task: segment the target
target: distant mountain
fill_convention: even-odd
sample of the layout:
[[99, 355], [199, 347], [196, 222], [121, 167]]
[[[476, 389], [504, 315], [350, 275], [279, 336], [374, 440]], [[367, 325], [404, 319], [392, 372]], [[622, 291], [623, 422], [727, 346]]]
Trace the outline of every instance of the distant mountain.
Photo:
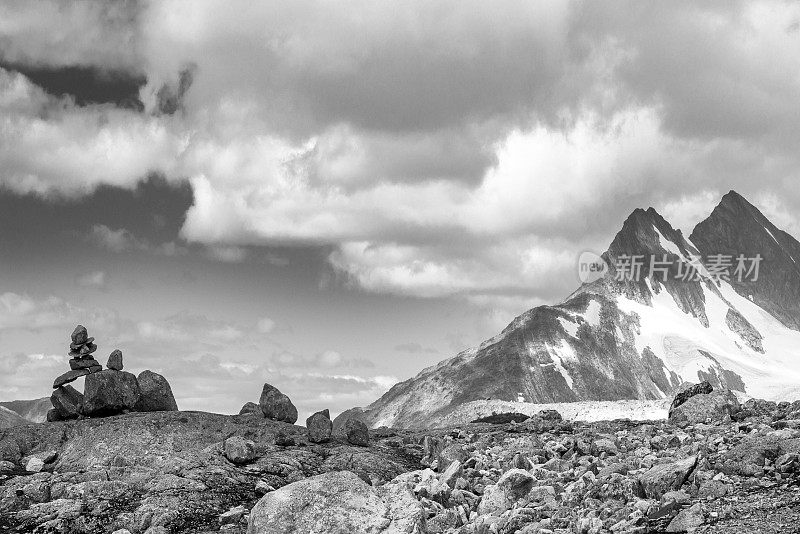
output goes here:
[[47, 411], [53, 407], [49, 397], [45, 397], [40, 399], [28, 400], [20, 400], [0, 402], [0, 407], [4, 407], [20, 416], [28, 422], [38, 423], [45, 422]]
[[752, 396], [776, 400], [800, 399], [800, 265], [800, 242], [775, 226], [761, 212], [736, 192], [730, 191], [705, 221], [697, 225], [688, 240], [653, 209], [637, 209], [629, 216], [602, 257], [609, 269], [603, 276], [582, 286], [563, 302], [553, 306], [539, 306], [519, 316], [497, 336], [425, 370], [413, 378], [398, 384], [365, 410], [363, 418], [373, 426], [428, 427], [466, 402], [488, 399], [540, 403], [588, 400], [657, 399], [672, 395], [683, 381], [709, 380]]
[[16, 413], [4, 407], [0, 406], [0, 429], [8, 428], [28, 423], [29, 422], [21, 417]]

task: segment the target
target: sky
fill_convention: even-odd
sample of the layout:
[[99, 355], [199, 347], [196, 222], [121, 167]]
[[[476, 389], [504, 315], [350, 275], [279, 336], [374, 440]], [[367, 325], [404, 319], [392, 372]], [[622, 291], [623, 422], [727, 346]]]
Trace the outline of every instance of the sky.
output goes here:
[[311, 0], [242, 3], [193, 1], [35, 2], [0, 0], [0, 400], [47, 397], [52, 379], [66, 370], [69, 333], [80, 322], [97, 338], [99, 361], [119, 347], [129, 371], [154, 370], [169, 378], [180, 408], [234, 413], [268, 382], [290, 395], [303, 417], [319, 409], [342, 410], [371, 403], [395, 383], [499, 332], [515, 316], [536, 305], [559, 302], [577, 287], [576, 260], [586, 250], [602, 252], [633, 208], [653, 206], [675, 226], [689, 232], [731, 188], [747, 197], [781, 228], [800, 236], [800, 4], [788, 2], [605, 2]]

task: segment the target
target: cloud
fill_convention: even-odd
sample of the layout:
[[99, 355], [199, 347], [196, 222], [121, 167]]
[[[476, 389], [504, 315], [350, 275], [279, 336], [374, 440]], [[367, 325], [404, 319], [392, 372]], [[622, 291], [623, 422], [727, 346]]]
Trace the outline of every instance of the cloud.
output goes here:
[[18, 329], [23, 330], [38, 330], [46, 328], [56, 328], [71, 329], [76, 324], [82, 322], [94, 324], [103, 329], [107, 329], [116, 324], [117, 319], [115, 314], [109, 310], [98, 308], [86, 309], [72, 304], [60, 298], [53, 296], [42, 298], [36, 298], [26, 294], [20, 294], [12, 292], [0, 293], [0, 334], [4, 330]]
[[267, 334], [273, 330], [275, 326], [275, 322], [271, 318], [267, 317], [263, 317], [258, 320], [257, 324], [257, 328], [259, 332]]
[[207, 248], [208, 256], [215, 260], [230, 263], [236, 263], [241, 262], [248, 257], [248, 251], [244, 247], [234, 246], [212, 245]]
[[92, 271], [78, 277], [76, 281], [77, 284], [82, 287], [104, 289], [106, 286], [106, 273], [103, 271]]
[[424, 347], [420, 344], [416, 342], [411, 342], [407, 343], [399, 344], [394, 347], [395, 351], [407, 353], [412, 354], [419, 354], [424, 353], [433, 354], [437, 354], [440, 352], [438, 350], [432, 347]]
[[[205, 255], [220, 261], [244, 261], [252, 245], [323, 247], [340, 279], [363, 290], [427, 298], [454, 297], [498, 311], [563, 297], [574, 287], [573, 265], [579, 251], [604, 248], [631, 209], [653, 205], [686, 230], [708, 210], [718, 192], [736, 188], [790, 228], [799, 227], [791, 214], [800, 208], [799, 174], [800, 62], [798, 55], [800, 6], [750, 1], [715, 5], [680, 2], [642, 6], [630, 3], [430, 2], [358, 2], [344, 7], [308, 0], [280, 6], [253, 4], [232, 11], [220, 3], [175, 1], [142, 4], [38, 3], [4, 8], [0, 32], [2, 60], [53, 66], [79, 65], [143, 74], [147, 80], [140, 93], [145, 112], [104, 105], [77, 106], [69, 97], [51, 97], [20, 74], [0, 70], [0, 183], [9, 189], [52, 197], [80, 195], [102, 183], [131, 188], [152, 170], [191, 183], [194, 200], [180, 233], [183, 240], [206, 247]], [[106, 228], [96, 238], [111, 250], [144, 250], [148, 245], [125, 231]], [[163, 114], [166, 93], [175, 97], [172, 115]]]

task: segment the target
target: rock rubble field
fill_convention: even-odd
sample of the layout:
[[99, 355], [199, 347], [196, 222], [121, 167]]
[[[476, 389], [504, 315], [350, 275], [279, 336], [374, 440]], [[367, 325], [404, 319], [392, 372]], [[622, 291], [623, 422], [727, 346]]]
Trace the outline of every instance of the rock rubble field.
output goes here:
[[0, 431], [0, 532], [29, 532], [147, 534], [223, 532], [244, 533], [386, 534], [415, 533], [503, 534], [696, 532], [700, 533], [795, 532], [800, 528], [800, 403], [777, 403], [751, 399], [741, 405], [732, 392], [702, 384], [681, 391], [670, 408], [668, 420], [566, 421], [553, 409], [532, 416], [500, 413], [475, 422], [423, 430], [369, 428], [351, 413], [331, 420], [326, 409], [311, 415], [303, 427], [295, 425], [298, 413], [286, 395], [266, 384], [259, 403], [247, 403], [238, 416], [170, 411], [137, 413], [19, 426]]

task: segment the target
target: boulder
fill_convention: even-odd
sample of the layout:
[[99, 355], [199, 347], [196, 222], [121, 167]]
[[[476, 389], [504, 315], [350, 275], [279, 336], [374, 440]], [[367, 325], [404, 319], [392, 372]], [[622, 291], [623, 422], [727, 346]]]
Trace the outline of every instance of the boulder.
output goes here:
[[54, 407], [53, 409], [48, 410], [46, 414], [46, 422], [56, 422], [63, 421], [65, 420]]
[[348, 471], [334, 471], [289, 484], [264, 496], [251, 511], [248, 521], [248, 534], [292, 534], [302, 532], [318, 534], [371, 534], [375, 533], [398, 534], [424, 532], [424, 510], [405, 483], [390, 482], [378, 488], [368, 485], [355, 474]]
[[347, 441], [351, 444], [358, 446], [369, 446], [369, 433], [368, 428], [365, 423], [356, 419], [349, 419], [345, 425], [344, 430]]
[[691, 397], [702, 394], [710, 394], [714, 389], [708, 381], [704, 381], [697, 384], [684, 385], [676, 395], [671, 404], [669, 410], [670, 417], [674, 409], [675, 409], [687, 401]]
[[313, 414], [307, 418], [306, 425], [308, 432], [308, 440], [314, 443], [322, 443], [330, 440], [332, 432], [332, 422], [330, 418], [329, 411], [326, 409]]
[[248, 402], [244, 404], [239, 413], [239, 415], [250, 414], [254, 414], [256, 413], [263, 416], [260, 406], [256, 403], [252, 402]]
[[123, 355], [121, 350], [115, 349], [109, 356], [106, 367], [109, 369], [116, 370], [120, 371], [123, 370]]
[[255, 447], [254, 443], [239, 436], [234, 436], [225, 440], [224, 445], [224, 453], [227, 459], [233, 463], [239, 465], [250, 463], [256, 458]]
[[697, 464], [697, 456], [691, 456], [691, 457], [673, 462], [654, 466], [640, 476], [639, 481], [644, 492], [647, 498], [654, 499], [659, 499], [666, 493], [671, 490], [679, 490], [694, 469]]
[[91, 416], [106, 416], [134, 410], [141, 397], [141, 391], [136, 376], [125, 371], [103, 370], [87, 376], [84, 389], [84, 414]]
[[704, 524], [704, 518], [702, 506], [698, 503], [690, 507], [679, 512], [669, 524], [666, 530], [669, 533], [675, 533], [692, 532]]
[[692, 396], [670, 411], [669, 422], [681, 426], [700, 423], [729, 422], [732, 416], [739, 412], [741, 408], [737, 398], [730, 390], [721, 388], [706, 394], [702, 393]]
[[68, 419], [77, 418], [82, 412], [84, 401], [84, 395], [79, 392], [70, 385], [63, 385], [54, 390], [51, 396], [51, 403], [58, 414], [60, 419]]
[[263, 414], [267, 418], [273, 420], [281, 421], [293, 424], [297, 421], [298, 413], [296, 408], [288, 397], [273, 386], [269, 384], [264, 384], [259, 403]]
[[344, 411], [331, 421], [333, 425], [332, 433], [334, 436], [341, 437], [345, 436], [344, 428], [347, 422], [352, 418], [365, 422], [365, 417], [364, 410], [358, 406]]
[[477, 510], [479, 514], [498, 515], [511, 508], [514, 502], [526, 495], [532, 489], [536, 479], [528, 471], [520, 469], [511, 469], [505, 473], [499, 478], [497, 483], [486, 487], [484, 493]]
[[159, 374], [149, 370], [145, 370], [138, 375], [137, 380], [141, 394], [139, 399], [134, 408], [136, 411], [145, 412], [168, 411], [178, 411], [178, 407], [169, 383], [166, 378]]

